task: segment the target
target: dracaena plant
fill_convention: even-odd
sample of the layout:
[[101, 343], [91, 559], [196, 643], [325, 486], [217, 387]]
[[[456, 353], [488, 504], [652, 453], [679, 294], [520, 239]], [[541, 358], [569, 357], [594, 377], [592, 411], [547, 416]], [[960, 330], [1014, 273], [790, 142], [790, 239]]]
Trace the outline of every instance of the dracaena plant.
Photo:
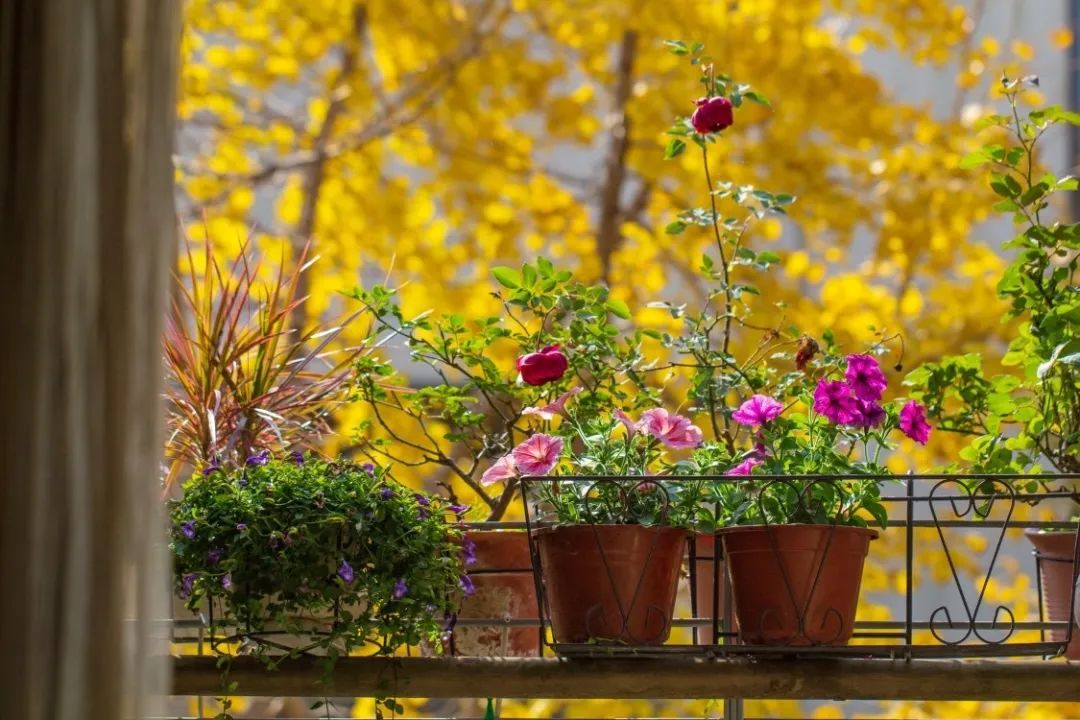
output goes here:
[[[749, 522], [837, 522], [854, 525], [885, 522], [876, 480], [820, 481], [805, 476], [882, 473], [881, 454], [890, 448], [889, 435], [898, 430], [922, 443], [930, 433], [922, 405], [910, 400], [883, 401], [887, 378], [875, 357], [895, 341], [903, 348], [899, 337], [880, 333], [869, 354], [841, 355], [829, 332], [819, 341], [781, 322], [772, 328], [755, 321], [752, 298], [761, 295], [754, 280], [780, 262], [778, 254], [751, 248], [754, 222], [772, 214], [783, 214], [796, 198], [715, 179], [710, 170], [710, 149], [726, 141], [725, 132], [735, 125], [737, 111], [747, 100], [768, 107], [769, 103], [751, 88], [717, 72], [700, 44], [673, 43], [672, 50], [699, 68], [704, 92], [691, 116], [678, 118], [670, 130], [665, 157], [678, 157], [694, 145], [700, 153], [706, 205], [681, 211], [665, 230], [670, 235], [707, 232], [713, 246], [701, 258], [700, 269], [707, 291], [700, 309], [693, 310], [682, 304], [658, 303], [684, 322], [683, 333], [662, 338], [678, 357], [674, 364], [689, 369], [691, 409], [705, 415], [712, 437], [689, 459], [671, 469], [678, 474], [726, 474], [747, 477], [743, 482], [717, 482], [707, 486], [697, 522], [706, 527]], [[783, 483], [759, 482], [754, 475], [788, 475]]]
[[359, 310], [330, 325], [298, 329], [290, 327], [293, 310], [305, 300], [297, 294], [301, 275], [311, 263], [306, 245], [290, 269], [283, 258], [271, 269], [268, 283], [259, 278], [265, 270], [252, 249], [250, 237], [242, 243], [231, 262], [219, 257], [208, 237], [205, 260], [201, 268], [188, 244], [186, 275], [175, 275], [175, 290], [163, 337], [165, 367], [168, 439], [164, 451], [169, 464], [165, 482], [167, 489], [186, 468], [239, 467], [250, 457], [264, 451], [312, 446], [328, 428], [327, 417], [343, 400], [351, 367], [363, 351], [340, 347], [341, 332], [363, 312]]
[[583, 417], [610, 411], [612, 407], [634, 408], [650, 401], [651, 394], [642, 377], [641, 332], [623, 334], [614, 322], [630, 317], [626, 305], [610, 296], [607, 288], [576, 283], [571, 274], [542, 258], [517, 270], [501, 267], [494, 270], [502, 313], [476, 318], [427, 312], [407, 318], [397, 301], [395, 290], [380, 286], [356, 290], [352, 295], [371, 311], [382, 345], [403, 344], [415, 366], [425, 367], [436, 379], [434, 383], [405, 393], [386, 387], [409, 385], [388, 359], [369, 354], [354, 363], [353, 393], [370, 414], [359, 430], [357, 448], [378, 463], [391, 459], [403, 465], [427, 465], [445, 471], [438, 482], [455, 503], [462, 483], [478, 501], [488, 519], [500, 519], [511, 503], [517, 486], [514, 479], [496, 488], [481, 482], [482, 474], [531, 432], [536, 421], [556, 414], [572, 395]]
[[[994, 209], [1010, 214], [1019, 232], [1002, 247], [1012, 258], [997, 286], [999, 296], [1010, 304], [1003, 319], [1017, 329], [1002, 362], [1013, 371], [987, 376], [978, 355], [949, 356], [916, 369], [906, 378], [914, 393], [925, 401], [931, 415], [943, 430], [971, 437], [954, 467], [985, 473], [1080, 472], [1080, 254], [1080, 223], [1064, 222], [1055, 208], [1063, 193], [1078, 189], [1077, 178], [1056, 176], [1039, 168], [1036, 149], [1043, 136], [1057, 125], [1080, 125], [1080, 115], [1056, 106], [1025, 112], [1019, 107], [1019, 97], [1028, 84], [1037, 84], [1037, 78], [1002, 79], [1008, 113], [990, 115], [979, 122], [977, 129], [997, 128], [997, 139], [962, 160], [962, 167], [988, 167], [990, 186], [1000, 198]], [[1023, 489], [1037, 491], [1039, 483], [1028, 482]]]

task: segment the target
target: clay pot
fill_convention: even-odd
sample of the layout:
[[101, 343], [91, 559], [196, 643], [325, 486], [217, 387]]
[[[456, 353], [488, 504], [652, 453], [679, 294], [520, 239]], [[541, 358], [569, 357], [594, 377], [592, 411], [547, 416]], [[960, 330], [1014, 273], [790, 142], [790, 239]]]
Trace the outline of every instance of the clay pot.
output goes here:
[[497, 657], [511, 656], [515, 657], [538, 656], [540, 648], [539, 627], [508, 627], [498, 623], [502, 620], [538, 620], [539, 614], [528, 537], [524, 531], [469, 531], [464, 536], [475, 544], [476, 562], [466, 568], [475, 586], [475, 594], [462, 600], [458, 618], [493, 619], [492, 624], [483, 626], [457, 626], [452, 634], [451, 647], [453, 654], [461, 656]]
[[731, 527], [719, 531], [731, 581], [735, 616], [741, 641], [746, 644], [803, 646], [816, 645], [845, 645], [852, 635], [862, 573], [870, 541], [879, 536], [875, 530], [844, 526], [792, 525]]
[[[1028, 530], [1024, 534], [1035, 547], [1035, 556], [1039, 565], [1040, 587], [1046, 619], [1052, 622], [1066, 622], [1072, 619], [1080, 624], [1080, 606], [1074, 611], [1074, 605], [1080, 601], [1075, 595], [1079, 590], [1075, 557], [1076, 533], [1072, 531], [1046, 532]], [[1071, 638], [1066, 648], [1065, 657], [1071, 660], [1080, 660], [1080, 626], [1074, 625]], [[1067, 636], [1066, 630], [1054, 630], [1049, 632], [1051, 642], [1064, 642]]]
[[687, 531], [669, 527], [647, 527], [636, 525], [575, 525], [543, 528], [534, 531], [545, 592], [546, 608], [555, 643], [615, 642], [637, 646], [662, 645], [669, 636], [676, 598], [680, 569], [686, 550]]
[[[694, 594], [694, 616], [705, 621], [698, 625], [697, 644], [713, 644], [714, 617], [725, 618], [727, 593], [725, 565], [722, 554], [722, 547], [713, 533], [695, 533], [694, 538], [693, 556], [694, 584], [692, 589]], [[687, 562], [691, 562], [689, 546]], [[718, 605], [714, 609], [714, 602]]]

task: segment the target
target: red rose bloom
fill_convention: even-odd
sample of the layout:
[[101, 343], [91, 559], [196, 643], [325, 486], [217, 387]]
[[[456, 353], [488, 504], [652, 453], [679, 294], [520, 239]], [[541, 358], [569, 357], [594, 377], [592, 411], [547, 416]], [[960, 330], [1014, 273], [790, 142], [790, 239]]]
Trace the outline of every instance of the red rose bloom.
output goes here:
[[567, 358], [558, 345], [550, 345], [537, 352], [527, 354], [517, 359], [517, 367], [523, 380], [529, 385], [538, 386], [560, 379], [565, 373], [568, 367]]
[[690, 121], [695, 131], [701, 134], [706, 134], [720, 131], [732, 125], [734, 120], [732, 103], [725, 97], [718, 96], [710, 98], [701, 98], [696, 101], [697, 108], [692, 115]]

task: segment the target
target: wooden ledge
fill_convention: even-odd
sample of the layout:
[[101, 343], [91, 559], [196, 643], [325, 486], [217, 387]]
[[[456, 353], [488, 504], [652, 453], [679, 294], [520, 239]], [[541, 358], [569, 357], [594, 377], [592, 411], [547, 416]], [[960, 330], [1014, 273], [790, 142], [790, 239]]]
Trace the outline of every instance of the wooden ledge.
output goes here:
[[[436, 698], [485, 697], [493, 694], [505, 698], [635, 698], [680, 699], [739, 697], [751, 699], [807, 699], [1080, 701], [1080, 665], [1061, 662], [952, 661], [916, 660], [911, 662], [862, 659], [706, 661], [682, 658], [659, 659], [617, 658], [560, 660], [553, 658], [347, 658], [337, 661], [331, 694], [356, 697], [381, 696]], [[308, 657], [285, 661], [277, 670], [267, 670], [254, 658], [234, 658], [229, 679], [238, 683], [235, 695], [297, 697], [321, 696], [321, 659]], [[174, 695], [214, 695], [222, 693], [216, 658], [187, 656], [174, 659]]]

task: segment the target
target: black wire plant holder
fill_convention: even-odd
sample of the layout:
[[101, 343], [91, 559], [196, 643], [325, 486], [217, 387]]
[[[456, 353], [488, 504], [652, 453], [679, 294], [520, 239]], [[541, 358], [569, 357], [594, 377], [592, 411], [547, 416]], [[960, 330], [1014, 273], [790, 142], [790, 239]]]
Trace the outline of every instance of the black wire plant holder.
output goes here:
[[[556, 642], [552, 630], [551, 606], [536, 532], [559, 525], [538, 500], [537, 487], [545, 483], [575, 483], [584, 488], [586, 520], [591, 513], [588, 500], [607, 483], [633, 484], [638, 478], [604, 476], [586, 477], [523, 477], [522, 496], [535, 578], [542, 642], [558, 655], [588, 657], [618, 655], [650, 656], [689, 655], [719, 658], [740, 656], [873, 657], [894, 659], [1047, 656], [1062, 655], [1077, 631], [1077, 606], [1071, 602], [1069, 619], [1047, 622], [1041, 588], [1043, 562], [1071, 562], [1035, 553], [1039, 621], [1018, 620], [1012, 607], [1002, 604], [991, 607], [987, 590], [1001, 566], [1002, 550], [1008, 530], [1032, 528], [1073, 532], [1072, 588], [1080, 576], [1080, 521], [1036, 521], [1015, 519], [1018, 504], [1036, 505], [1051, 500], [1065, 500], [1080, 506], [1079, 474], [999, 475], [907, 475], [753, 476], [760, 489], [781, 483], [793, 488], [800, 506], [809, 503], [813, 485], [863, 480], [877, 480], [884, 491], [880, 500], [890, 510], [886, 532], [904, 533], [904, 583], [902, 620], [855, 620], [854, 626], [845, 629], [836, 608], [826, 608], [823, 616], [809, 618], [806, 611], [818, 590], [823, 567], [839, 525], [830, 524], [807, 597], [802, 603], [785, 570], [786, 610], [797, 615], [798, 633], [794, 641], [783, 644], [743, 644], [730, 616], [733, 600], [722, 557], [720, 538], [714, 533], [712, 555], [701, 555], [700, 536], [689, 534], [687, 562], [692, 617], [676, 617], [669, 625], [691, 629], [692, 643], [647, 644], [658, 638], [624, 635], [623, 641], [596, 640], [580, 643]], [[936, 542], [921, 544], [941, 552], [949, 574], [943, 589], [939, 581], [925, 586], [949, 594], [944, 602], [916, 611], [916, 581], [922, 579], [916, 560], [919, 528], [933, 528]], [[979, 529], [996, 533], [988, 545], [989, 558], [984, 561], [974, 553], [981, 566], [973, 584], [965, 578], [959, 562], [963, 546], [950, 541], [947, 531], [956, 528]], [[708, 559], [712, 576], [723, 580], [712, 584], [711, 609], [698, 607], [701, 561]], [[660, 481], [665, 484], [695, 482], [738, 483], [746, 477], [654, 477], [641, 482]], [[640, 581], [631, 597], [617, 600], [623, 631], [628, 629], [640, 596]], [[590, 581], [608, 584], [612, 595], [619, 595], [605, 548], [597, 547], [604, 564], [604, 575]], [[807, 634], [809, 620], [837, 625], [835, 637]], [[778, 566], [784, 567], [777, 545], [775, 527], [766, 525]], [[663, 493], [661, 500], [665, 513], [671, 500], [659, 483], [649, 491]], [[830, 644], [844, 634], [850, 634], [854, 645]], [[1018, 638], [1020, 633], [1040, 632], [1039, 642]], [[601, 610], [594, 607], [586, 611], [592, 626]], [[1071, 489], [1048, 489], [1063, 482], [1072, 482]], [[1018, 489], [1032, 481], [1038, 483], [1039, 490]], [[648, 613], [663, 612], [662, 608], [643, 608]], [[766, 608], [761, 622], [773, 611]]]

